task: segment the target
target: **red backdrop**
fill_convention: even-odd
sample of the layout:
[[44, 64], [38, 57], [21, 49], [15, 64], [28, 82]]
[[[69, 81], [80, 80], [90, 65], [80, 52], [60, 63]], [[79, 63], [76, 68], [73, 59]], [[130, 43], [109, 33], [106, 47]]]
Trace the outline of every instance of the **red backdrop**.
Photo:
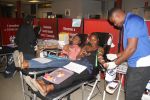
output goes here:
[[62, 32], [75, 33], [83, 33], [82, 30], [82, 23], [81, 21], [81, 26], [79, 27], [72, 27], [72, 19], [66, 18], [68, 19], [64, 18], [62, 19], [58, 19], [58, 33]]
[[[112, 34], [113, 36], [113, 42], [115, 45], [115, 47], [111, 49], [112, 54], [113, 53], [117, 53], [118, 44], [119, 30], [117, 30], [112, 26], [105, 20], [100, 20], [88, 19], [84, 19], [84, 30], [82, 30], [83, 28], [82, 22], [81, 27], [72, 27], [72, 19], [66, 19], [62, 18], [64, 19], [58, 19], [58, 21], [57, 23], [57, 19], [40, 19], [40, 23], [39, 23], [42, 29], [41, 32], [42, 38], [58, 38], [58, 33], [62, 32], [75, 33], [84, 33], [89, 34], [93, 32], [108, 32]], [[21, 19], [0, 18], [0, 26], [1, 40], [3, 45], [9, 44], [10, 42], [9, 40], [10, 36], [14, 36], [15, 35], [17, 30], [18, 30], [19, 25], [21, 24], [23, 20]], [[146, 21], [148, 27], [149, 33], [150, 36], [150, 21]], [[37, 25], [37, 21], [35, 18], [34, 24]], [[57, 25], [58, 27], [58, 32], [57, 29]]]
[[8, 39], [12, 36], [15, 36], [16, 32], [17, 32], [18, 28], [23, 21], [22, 19], [12, 19], [8, 18], [10, 19], [6, 18], [2, 18], [1, 20], [0, 18], [0, 23], [1, 27], [0, 25], [1, 29], [2, 43], [2, 45], [10, 44], [10, 40]]
[[150, 35], [150, 21], [146, 21], [149, 33], [149, 37]]
[[112, 34], [113, 38], [113, 42], [115, 45], [115, 47], [113, 48], [111, 48], [110, 52], [113, 53], [117, 53], [118, 47], [118, 38], [119, 40], [118, 36], [119, 38], [119, 33], [120, 31], [116, 29], [112, 26], [109, 24], [107, 20], [103, 20], [89, 19], [85, 19], [84, 22], [84, 33], [89, 34], [93, 32], [107, 32]]
[[[39, 24], [41, 27], [40, 37], [44, 39], [57, 39], [58, 38], [57, 29], [57, 19], [46, 19], [42, 18], [44, 19], [40, 19]], [[36, 21], [35, 23], [37, 24]]]

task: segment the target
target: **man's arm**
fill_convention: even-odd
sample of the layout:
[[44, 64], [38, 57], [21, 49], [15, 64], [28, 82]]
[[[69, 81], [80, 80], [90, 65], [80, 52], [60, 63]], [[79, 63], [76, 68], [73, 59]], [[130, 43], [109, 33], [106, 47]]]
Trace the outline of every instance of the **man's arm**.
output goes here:
[[121, 57], [123, 53], [123, 51], [122, 51], [117, 54], [117, 58]]
[[119, 65], [130, 57], [135, 51], [137, 47], [138, 39], [139, 38], [128, 38], [128, 43], [127, 47], [122, 53], [122, 54], [115, 62], [116, 65]]

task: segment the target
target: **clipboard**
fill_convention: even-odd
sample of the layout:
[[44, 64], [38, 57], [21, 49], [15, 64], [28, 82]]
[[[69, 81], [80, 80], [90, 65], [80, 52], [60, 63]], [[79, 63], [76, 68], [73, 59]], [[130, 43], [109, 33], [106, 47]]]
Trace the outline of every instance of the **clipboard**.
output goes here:
[[71, 71], [64, 68], [59, 68], [50, 73], [44, 75], [43, 78], [48, 81], [55, 84], [59, 84], [74, 74], [75, 73]]

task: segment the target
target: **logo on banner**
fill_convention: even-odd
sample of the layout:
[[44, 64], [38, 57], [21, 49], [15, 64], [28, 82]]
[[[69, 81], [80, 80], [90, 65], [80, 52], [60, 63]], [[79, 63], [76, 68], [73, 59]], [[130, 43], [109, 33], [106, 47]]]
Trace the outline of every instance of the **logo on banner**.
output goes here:
[[75, 28], [71, 28], [63, 27], [63, 30], [66, 31], [73, 31], [71, 32], [76, 31]]
[[5, 29], [3, 30], [8, 32], [9, 31], [17, 31], [19, 27], [19, 25], [15, 24], [7, 24]]

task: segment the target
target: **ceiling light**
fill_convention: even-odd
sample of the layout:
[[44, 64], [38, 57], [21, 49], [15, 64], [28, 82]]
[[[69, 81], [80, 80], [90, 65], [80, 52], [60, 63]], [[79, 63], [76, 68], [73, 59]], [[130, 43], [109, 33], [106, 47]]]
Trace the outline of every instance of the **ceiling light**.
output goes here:
[[31, 0], [28, 2], [33, 3], [41, 2], [38, 0]]
[[11, 7], [15, 5], [13, 4], [6, 4], [6, 5]]

